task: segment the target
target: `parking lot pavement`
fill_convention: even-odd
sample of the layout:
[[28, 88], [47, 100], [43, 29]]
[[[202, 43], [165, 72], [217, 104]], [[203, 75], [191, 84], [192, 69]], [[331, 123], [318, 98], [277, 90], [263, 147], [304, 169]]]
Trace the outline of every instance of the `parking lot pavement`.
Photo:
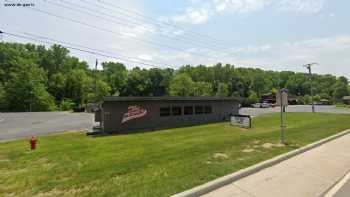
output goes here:
[[59, 112], [28, 112], [24, 113], [0, 113], [0, 141], [5, 140], [15, 139], [28, 137], [34, 135], [41, 135], [71, 130], [75, 130], [90, 129], [94, 126], [94, 115], [87, 113], [81, 113]]
[[[246, 115], [257, 116], [269, 113], [280, 112], [280, 108], [279, 107], [276, 107], [272, 108], [241, 108], [240, 110], [240, 114]], [[316, 112], [329, 113], [348, 114], [350, 114], [350, 109], [336, 108], [336, 106], [319, 106], [317, 105], [315, 106]], [[288, 112], [311, 112], [311, 105], [291, 105], [286, 108], [287, 113]]]

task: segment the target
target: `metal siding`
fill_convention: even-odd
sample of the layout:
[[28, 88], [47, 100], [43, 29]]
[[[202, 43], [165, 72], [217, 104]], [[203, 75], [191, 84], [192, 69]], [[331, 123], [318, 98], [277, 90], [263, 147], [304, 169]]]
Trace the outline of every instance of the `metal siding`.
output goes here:
[[[229, 118], [229, 115], [238, 114], [238, 102], [232, 101], [170, 101], [141, 101], [133, 102], [105, 102], [103, 105], [103, 129], [107, 132], [116, 132], [121, 133], [136, 130], [177, 127], [181, 126], [199, 124], [205, 123], [222, 121]], [[148, 112], [146, 116], [123, 123], [121, 121], [124, 113], [128, 112], [128, 106], [132, 105], [138, 105], [146, 109]], [[184, 106], [190, 106], [201, 105], [211, 105], [213, 110], [213, 114], [203, 114], [183, 115], [184, 111]], [[165, 106], [180, 106], [182, 109], [182, 116], [173, 116], [161, 117], [159, 113], [161, 107]]]

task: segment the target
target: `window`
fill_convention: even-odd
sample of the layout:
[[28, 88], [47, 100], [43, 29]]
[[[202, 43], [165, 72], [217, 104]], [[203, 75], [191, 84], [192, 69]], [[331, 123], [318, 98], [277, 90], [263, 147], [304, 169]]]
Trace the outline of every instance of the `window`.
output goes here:
[[163, 107], [161, 108], [160, 109], [160, 116], [170, 116], [170, 107]]
[[172, 106], [172, 115], [177, 116], [182, 114], [182, 108], [178, 106], [174, 106], [173, 108]]
[[212, 112], [212, 106], [205, 106], [204, 109], [204, 113], [207, 114], [211, 114]]
[[193, 107], [191, 106], [185, 106], [184, 109], [184, 115], [192, 115], [193, 113]]
[[203, 114], [203, 106], [195, 106], [195, 114]]

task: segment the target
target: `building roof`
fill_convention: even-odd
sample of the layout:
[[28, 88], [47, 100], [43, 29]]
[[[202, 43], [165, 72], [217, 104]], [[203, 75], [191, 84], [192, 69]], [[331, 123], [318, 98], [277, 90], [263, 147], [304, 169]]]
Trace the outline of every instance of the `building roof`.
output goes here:
[[350, 96], [345, 96], [344, 95], [343, 100], [350, 100]]
[[171, 97], [167, 96], [163, 97], [124, 97], [111, 96], [107, 97], [104, 97], [103, 101], [106, 102], [125, 102], [144, 101], [236, 101], [238, 102], [240, 100], [234, 97], [219, 97], [217, 96], [213, 97], [206, 96], [194, 97]]

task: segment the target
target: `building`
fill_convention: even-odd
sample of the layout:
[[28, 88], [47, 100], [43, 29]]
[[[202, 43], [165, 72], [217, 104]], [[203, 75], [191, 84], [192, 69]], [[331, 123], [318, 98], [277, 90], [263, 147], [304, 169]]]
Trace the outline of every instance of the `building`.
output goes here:
[[344, 96], [342, 100], [343, 100], [344, 104], [350, 105], [350, 96]]
[[148, 130], [162, 128], [168, 128], [199, 124], [229, 120], [230, 116], [239, 114], [239, 102], [236, 98], [228, 97], [105, 97], [100, 109], [95, 114], [95, 121], [100, 123], [101, 130], [110, 133], [125, 133], [136, 130]]
[[[267, 93], [269, 94], [264, 94], [262, 95], [260, 100], [262, 101], [260, 102], [273, 104], [277, 103], [276, 98], [276, 94], [272, 93]], [[297, 105], [298, 103], [298, 97], [294, 95], [288, 94], [288, 104], [291, 105]]]

